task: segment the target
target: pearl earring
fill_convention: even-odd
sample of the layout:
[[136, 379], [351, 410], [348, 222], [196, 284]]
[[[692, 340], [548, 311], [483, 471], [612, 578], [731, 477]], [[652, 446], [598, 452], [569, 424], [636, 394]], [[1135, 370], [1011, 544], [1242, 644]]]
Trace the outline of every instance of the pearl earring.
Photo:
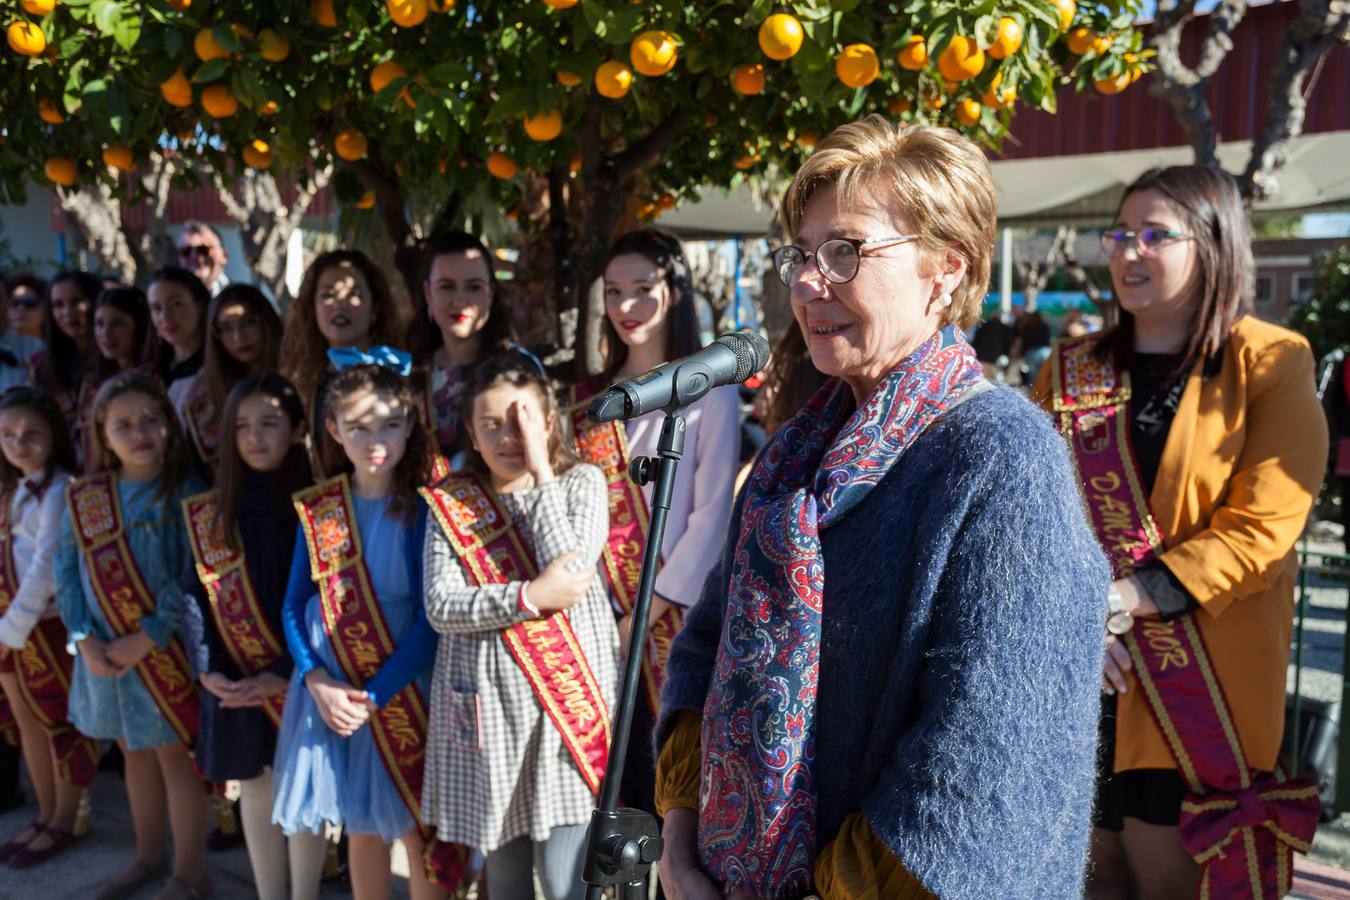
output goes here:
[[943, 292], [938, 298], [937, 302], [942, 308], [950, 307], [953, 301], [951, 294], [947, 292]]

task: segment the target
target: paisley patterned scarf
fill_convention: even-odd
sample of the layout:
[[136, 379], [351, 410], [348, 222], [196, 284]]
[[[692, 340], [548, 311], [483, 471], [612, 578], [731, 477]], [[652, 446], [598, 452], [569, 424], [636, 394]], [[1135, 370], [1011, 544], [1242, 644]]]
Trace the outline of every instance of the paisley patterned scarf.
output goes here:
[[866, 497], [925, 429], [982, 376], [972, 349], [954, 329], [943, 329], [891, 370], [860, 409], [854, 411], [850, 388], [833, 378], [768, 443], [750, 476], [732, 566], [727, 607], [703, 719], [699, 844], [704, 866], [726, 892], [741, 891], [760, 897], [797, 897], [810, 891], [816, 850], [816, 793], [814, 771], [814, 727], [825, 575], [819, 531], [841, 520]]

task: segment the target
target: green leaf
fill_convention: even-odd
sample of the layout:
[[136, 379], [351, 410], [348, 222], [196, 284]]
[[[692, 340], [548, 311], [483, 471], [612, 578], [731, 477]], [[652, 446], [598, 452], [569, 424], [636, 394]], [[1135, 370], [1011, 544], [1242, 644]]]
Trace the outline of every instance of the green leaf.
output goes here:
[[190, 80], [195, 84], [200, 84], [215, 81], [226, 73], [229, 63], [226, 58], [215, 58], [202, 64], [192, 76]]
[[519, 38], [519, 33], [516, 29], [508, 27], [502, 31], [500, 42], [500, 48], [504, 51], [509, 51], [517, 42]]
[[119, 137], [127, 137], [129, 133], [128, 127], [131, 120], [131, 111], [130, 102], [124, 90], [118, 84], [113, 84], [107, 92], [105, 105], [107, 118], [109, 124]]
[[113, 38], [121, 48], [129, 52], [135, 47], [142, 33], [142, 22], [140, 18], [135, 16], [120, 18], [115, 25], [113, 31]]
[[183, 33], [176, 29], [168, 29], [163, 32], [163, 45], [166, 55], [172, 57], [176, 57], [180, 55], [183, 49], [184, 45]]
[[122, 6], [117, 0], [95, 0], [90, 7], [90, 13], [96, 28], [105, 36], [112, 36], [115, 28], [123, 13]]

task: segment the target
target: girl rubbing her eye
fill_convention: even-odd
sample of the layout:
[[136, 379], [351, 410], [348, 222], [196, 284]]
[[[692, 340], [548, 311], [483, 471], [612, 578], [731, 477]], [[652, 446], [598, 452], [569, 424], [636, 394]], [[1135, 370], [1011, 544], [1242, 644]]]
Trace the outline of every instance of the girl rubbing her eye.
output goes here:
[[323, 407], [325, 385], [332, 372], [326, 354], [329, 349], [344, 348], [366, 349], [373, 345], [395, 345], [403, 331], [395, 302], [382, 271], [363, 252], [343, 249], [320, 254], [308, 268], [297, 297], [289, 309], [280, 352], [280, 371], [292, 381], [306, 406], [312, 457], [316, 476], [333, 475], [344, 467], [343, 453], [332, 443], [324, 423], [327, 417]]
[[[97, 740], [116, 740], [125, 758], [125, 777], [136, 841], [136, 857], [95, 896], [123, 897], [171, 872], [164, 862], [163, 835], [168, 824], [173, 844], [171, 880], [159, 897], [205, 896], [210, 890], [205, 864], [208, 790], [193, 768], [191, 749], [198, 730], [198, 695], [179, 632], [183, 617], [181, 574], [191, 558], [180, 505], [184, 496], [200, 492], [202, 485], [189, 475], [182, 440], [169, 399], [161, 387], [147, 376], [128, 372], [111, 377], [99, 390], [93, 405], [94, 459], [99, 471], [71, 483], [59, 538], [54, 579], [57, 604], [78, 653], [71, 685], [70, 718], [83, 734]], [[108, 553], [116, 553], [120, 565], [108, 565]]]
[[326, 823], [341, 824], [350, 837], [349, 861], [353, 893], [360, 898], [386, 898], [390, 889], [390, 844], [402, 838], [413, 862], [409, 885], [414, 900], [443, 896], [443, 889], [455, 889], [465, 862], [462, 848], [433, 843], [422, 866], [427, 845], [420, 819], [422, 759], [394, 753], [393, 748], [426, 739], [425, 687], [437, 640], [426, 621], [422, 603], [422, 555], [427, 510], [417, 491], [431, 472], [427, 436], [417, 416], [407, 356], [380, 346], [369, 353], [333, 351], [334, 364], [342, 368], [326, 384], [324, 427], [346, 462], [346, 472], [294, 495], [300, 523], [283, 611], [283, 629], [294, 664], [277, 744], [273, 819], [288, 835], [321, 834]]
[[326, 846], [320, 836], [302, 831], [287, 841], [280, 827], [272, 823], [272, 767], [279, 721], [293, 662], [284, 642], [281, 611], [295, 543], [276, 538], [293, 532], [298, 521], [289, 496], [312, 483], [303, 442], [305, 413], [294, 388], [280, 375], [265, 373], [246, 377], [228, 394], [222, 417], [233, 426], [222, 446], [215, 490], [186, 499], [184, 507], [195, 560], [182, 577], [184, 590], [198, 602], [204, 626], [206, 660], [200, 680], [204, 688], [196, 760], [203, 774], [214, 783], [239, 780], [241, 818], [258, 897], [266, 900], [317, 896]]
[[[437, 523], [427, 529], [425, 598], [428, 620], [441, 637], [433, 676], [430, 739], [423, 810], [441, 838], [467, 844], [487, 854], [487, 884], [492, 897], [531, 897], [536, 874], [548, 900], [582, 897], [580, 876], [586, 832], [607, 753], [608, 718], [617, 685], [616, 656], [618, 637], [597, 563], [608, 531], [609, 512], [604, 479], [597, 467], [575, 463], [550, 387], [526, 357], [506, 352], [480, 362], [464, 395], [463, 415], [474, 452], [469, 471], [425, 492]], [[481, 516], [488, 507], [509, 527], [479, 554], [467, 550], [468, 537], [455, 524]], [[529, 647], [566, 642], [582, 651], [568, 672]], [[555, 723], [544, 707], [555, 700], [549, 685], [567, 683], [572, 702], [555, 704], [577, 712]], [[475, 785], [474, 802], [465, 802], [464, 785]]]
[[50, 396], [22, 386], [0, 396], [0, 580], [18, 579], [0, 586], [0, 685], [19, 730], [20, 742], [39, 810], [33, 822], [0, 845], [0, 859], [13, 868], [27, 868], [49, 859], [73, 843], [81, 792], [93, 780], [99, 756], [98, 744], [79, 733], [68, 719], [69, 683], [74, 659], [66, 651], [67, 633], [52, 598], [54, 562], [67, 485], [75, 468], [73, 444], [59, 408]]

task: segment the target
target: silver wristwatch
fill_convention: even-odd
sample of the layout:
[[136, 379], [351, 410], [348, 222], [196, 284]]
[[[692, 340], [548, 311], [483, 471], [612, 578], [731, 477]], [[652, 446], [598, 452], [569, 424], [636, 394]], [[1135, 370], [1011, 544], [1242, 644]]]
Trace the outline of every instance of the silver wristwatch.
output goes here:
[[1108, 589], [1108, 614], [1106, 622], [1106, 631], [1118, 637], [1127, 633], [1133, 628], [1133, 615], [1123, 606], [1123, 598], [1118, 588], [1113, 583]]

